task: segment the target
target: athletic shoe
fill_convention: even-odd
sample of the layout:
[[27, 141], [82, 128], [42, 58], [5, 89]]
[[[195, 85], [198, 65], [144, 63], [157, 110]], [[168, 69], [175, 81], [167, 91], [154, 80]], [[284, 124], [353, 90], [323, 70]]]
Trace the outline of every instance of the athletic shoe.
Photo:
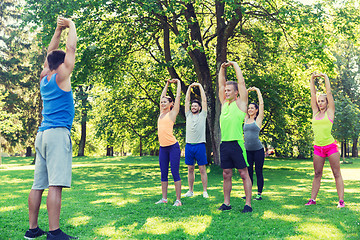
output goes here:
[[48, 232], [47, 236], [47, 240], [63, 240], [78, 239], [78, 237], [73, 237], [66, 234], [61, 230], [59, 229], [60, 230], [60, 234], [56, 235], [54, 235], [49, 232]]
[[262, 200], [262, 195], [257, 194], [257, 197], [256, 195], [255, 200]]
[[205, 198], [209, 198], [209, 196], [207, 192], [205, 190], [203, 193], [203, 197]]
[[30, 230], [27, 230], [24, 236], [25, 239], [31, 240], [46, 234], [46, 232], [39, 228], [36, 229], [38, 230], [34, 232], [29, 229]]
[[340, 200], [338, 204], [337, 208], [341, 208], [345, 207], [345, 204], [343, 200]]
[[175, 206], [182, 206], [182, 204], [180, 200], [176, 200], [174, 204], [172, 205]]
[[185, 197], [191, 197], [195, 194], [193, 192], [189, 191], [187, 193], [182, 196]]
[[245, 204], [243, 211], [242, 209], [242, 213], [252, 212], [253, 210], [250, 206], [246, 205]]
[[218, 209], [219, 210], [223, 211], [227, 210], [231, 210], [232, 209], [231, 205], [227, 206], [227, 205], [223, 203]]
[[309, 199], [308, 203], [304, 204], [307, 205], [315, 205], [316, 203], [316, 201], [312, 199]]
[[161, 204], [169, 202], [167, 201], [169, 200], [163, 198], [161, 199], [154, 204]]

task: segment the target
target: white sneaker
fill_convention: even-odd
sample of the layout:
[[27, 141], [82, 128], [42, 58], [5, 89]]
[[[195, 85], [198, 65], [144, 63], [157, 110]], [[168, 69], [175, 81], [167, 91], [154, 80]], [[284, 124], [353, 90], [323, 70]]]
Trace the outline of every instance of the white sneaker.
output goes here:
[[209, 196], [207, 192], [205, 190], [203, 193], [203, 197], [205, 198], [209, 198]]
[[175, 206], [182, 206], [182, 204], [180, 200], [176, 200], [174, 204], [172, 205]]
[[187, 193], [182, 196], [185, 197], [191, 197], [195, 194], [193, 192], [189, 191]]
[[161, 199], [154, 204], [161, 204], [166, 203], [169, 201], [166, 199], [162, 199], [164, 198]]

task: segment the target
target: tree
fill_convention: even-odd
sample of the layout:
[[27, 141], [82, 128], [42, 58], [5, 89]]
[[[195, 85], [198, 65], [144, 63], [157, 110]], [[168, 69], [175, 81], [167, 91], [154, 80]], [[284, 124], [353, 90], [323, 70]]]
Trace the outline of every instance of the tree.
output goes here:
[[[279, 156], [292, 155], [294, 147], [298, 147], [302, 155], [306, 156], [309, 152], [301, 146], [309, 146], [309, 130], [308, 123], [311, 116], [309, 110], [305, 110], [304, 97], [308, 93], [306, 81], [307, 74], [316, 69], [321, 69], [334, 76], [334, 65], [329, 47], [334, 40], [331, 30], [341, 31], [340, 25], [331, 26], [335, 21], [329, 13], [327, 3], [306, 6], [294, 1], [258, 1], [254, 2], [225, 0], [221, 1], [198, 1], [122, 0], [89, 2], [81, 0], [67, 5], [46, 0], [27, 0], [27, 21], [43, 26], [43, 41], [49, 41], [49, 33], [55, 21], [54, 11], [67, 16], [75, 16], [80, 38], [78, 57], [91, 56], [91, 61], [77, 63], [78, 68], [97, 76], [89, 81], [98, 80], [110, 91], [117, 91], [123, 86], [137, 87], [141, 92], [149, 94], [149, 98], [158, 99], [163, 85], [159, 83], [168, 76], [181, 79], [184, 94], [188, 85], [196, 80], [203, 85], [208, 99], [208, 140], [207, 150], [212, 149], [214, 162], [219, 165], [219, 148], [220, 136], [219, 125], [220, 105], [217, 99], [217, 77], [220, 64], [228, 59], [239, 61], [248, 85], [256, 85], [264, 92], [265, 102], [265, 119], [263, 129], [263, 140], [275, 147]], [[132, 132], [140, 141], [145, 134], [134, 129], [145, 129], [148, 124], [155, 128], [154, 115], [134, 111], [146, 119], [137, 126], [128, 121], [134, 117], [131, 112], [118, 109], [117, 116], [122, 121], [117, 121], [111, 117], [102, 119], [110, 121], [103, 126], [110, 126], [108, 133], [115, 129], [113, 124], [117, 122], [122, 137]], [[332, 13], [347, 17], [341, 10], [341, 6], [336, 9], [332, 8]], [[145, 90], [135, 84], [140, 80]], [[79, 84], [89, 80], [78, 78]], [[297, 128], [298, 124], [305, 124], [303, 129]], [[154, 109], [156, 102], [149, 102]], [[149, 77], [150, 71], [157, 73]], [[139, 73], [145, 73], [144, 77], [139, 77]], [[230, 72], [227, 76], [232, 77], [234, 73]], [[132, 94], [122, 89], [125, 94]]]

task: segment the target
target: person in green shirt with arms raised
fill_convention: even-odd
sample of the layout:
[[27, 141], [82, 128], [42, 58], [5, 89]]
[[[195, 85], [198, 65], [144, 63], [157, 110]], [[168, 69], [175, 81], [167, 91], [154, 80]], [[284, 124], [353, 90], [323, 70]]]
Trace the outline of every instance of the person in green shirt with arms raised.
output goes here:
[[[243, 134], [243, 125], [247, 110], [248, 98], [248, 94], [244, 79], [239, 65], [235, 62], [229, 61], [221, 65], [219, 75], [219, 99], [222, 106], [220, 118], [221, 138], [220, 152], [221, 166], [223, 169], [223, 181], [224, 203], [219, 208], [219, 210], [231, 210], [230, 199], [230, 195], [232, 187], [232, 182], [233, 168], [237, 169], [243, 181], [244, 189], [246, 197], [246, 204], [242, 211], [243, 213], [252, 212], [251, 204], [252, 184], [249, 176], [247, 167], [249, 166], [247, 160]], [[225, 71], [228, 66], [233, 66], [238, 81], [226, 81], [226, 76]]]

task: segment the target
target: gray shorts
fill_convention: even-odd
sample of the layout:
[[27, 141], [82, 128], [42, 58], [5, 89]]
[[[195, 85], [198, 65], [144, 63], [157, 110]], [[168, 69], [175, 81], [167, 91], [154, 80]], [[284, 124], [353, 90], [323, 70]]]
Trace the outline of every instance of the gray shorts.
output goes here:
[[32, 189], [41, 190], [48, 188], [50, 186], [56, 186], [69, 187], [71, 186], [72, 164], [72, 146], [70, 132], [67, 128], [63, 127], [53, 128], [37, 133], [35, 142], [36, 158], [34, 178]]

